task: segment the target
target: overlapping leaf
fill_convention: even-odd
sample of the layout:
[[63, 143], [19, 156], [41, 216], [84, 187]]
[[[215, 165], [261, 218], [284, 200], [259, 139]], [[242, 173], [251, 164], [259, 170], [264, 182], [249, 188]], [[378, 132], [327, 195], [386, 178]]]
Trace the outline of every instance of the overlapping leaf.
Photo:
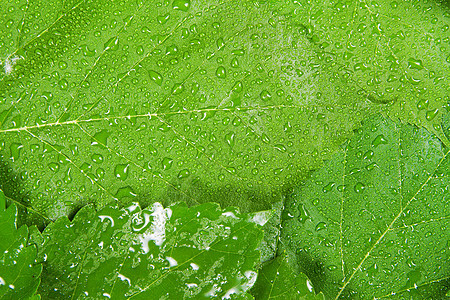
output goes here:
[[255, 298], [256, 299], [278, 299], [282, 300], [287, 299], [299, 299], [304, 300], [308, 299], [315, 300], [325, 299], [322, 293], [316, 295], [313, 289], [312, 284], [304, 274], [297, 275], [291, 268], [287, 261], [287, 257], [283, 254], [266, 263], [259, 272], [257, 281], [251, 291]]
[[108, 206], [98, 212], [87, 206], [78, 212], [72, 222], [66, 218], [62, 218], [49, 225], [42, 234], [34, 233], [34, 241], [39, 245], [39, 254], [43, 260], [44, 268], [39, 292], [46, 299], [60, 299], [85, 297], [98, 299], [104, 297], [115, 299], [181, 299], [217, 297], [231, 298], [243, 293], [252, 286], [256, 278], [256, 266], [259, 260], [259, 251], [255, 250], [262, 238], [262, 231], [245, 216], [232, 209], [223, 211], [217, 204], [204, 204], [189, 208], [184, 204], [178, 204], [165, 208], [157, 202], [152, 207], [141, 210], [137, 204], [120, 210], [115, 206]]
[[450, 163], [448, 149], [442, 149], [441, 142], [426, 130], [409, 125], [399, 125], [380, 117], [374, 117], [363, 124], [363, 128], [353, 137], [344, 150], [317, 172], [287, 201], [282, 223], [282, 245], [286, 246], [291, 259], [297, 259], [297, 264], [329, 298], [377, 298], [390, 297], [412, 290], [417, 297], [431, 289], [435, 291], [433, 296], [438, 298], [448, 290], [445, 285], [450, 273], [447, 261], [449, 257], [448, 239], [450, 203]]
[[42, 265], [36, 264], [35, 261], [37, 252], [35, 246], [28, 246], [28, 226], [16, 227], [18, 211], [15, 205], [10, 205], [6, 210], [6, 199], [2, 191], [0, 191], [0, 299], [25, 299], [34, 295], [40, 282], [40, 274], [42, 270]]

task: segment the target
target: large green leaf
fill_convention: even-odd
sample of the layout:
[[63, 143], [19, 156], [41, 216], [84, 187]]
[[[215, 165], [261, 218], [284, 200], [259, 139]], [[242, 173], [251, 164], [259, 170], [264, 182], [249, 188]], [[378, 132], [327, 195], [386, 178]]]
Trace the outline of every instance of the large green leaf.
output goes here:
[[365, 122], [363, 126], [343, 149], [288, 199], [283, 216], [281, 241], [293, 261], [297, 260], [296, 265], [307, 274], [317, 288], [331, 298], [382, 298], [412, 290], [418, 299], [432, 288], [435, 292], [432, 299], [439, 299], [446, 292], [450, 271], [448, 261], [450, 253], [448, 245], [450, 218], [450, 158], [448, 149], [443, 150], [441, 142], [426, 130], [409, 125], [399, 125], [381, 117], [374, 117]]
[[258, 275], [257, 281], [251, 291], [255, 298], [256, 299], [265, 299], [284, 300], [288, 299], [313, 300], [324, 300], [324, 297], [322, 293], [316, 295], [313, 289], [311, 281], [303, 274], [296, 274], [291, 268], [288, 262], [285, 253], [264, 264]]
[[325, 63], [333, 56], [317, 54], [308, 38], [271, 6], [254, 1], [174, 1], [169, 3], [130, 1], [52, 1], [36, 5], [23, 1], [23, 6], [2, 2], [2, 19], [10, 19], [0, 31], [5, 46], [1, 47], [4, 70], [0, 75], [0, 155], [14, 176], [17, 187], [8, 187], [17, 198], [52, 218], [70, 213], [90, 201], [103, 206], [114, 198], [134, 198], [144, 203], [182, 200], [191, 204], [212, 201], [256, 211], [268, 208], [280, 198], [280, 192], [306, 176], [337, 148], [367, 113], [380, 110], [382, 105], [367, 100], [367, 95], [359, 94], [338, 65]]
[[240, 214], [234, 209], [223, 210], [216, 204], [204, 204], [189, 208], [184, 204], [177, 204], [165, 208], [156, 202], [152, 207], [141, 210], [137, 204], [121, 209], [114, 206], [108, 206], [97, 212], [88, 206], [79, 211], [72, 222], [64, 217], [47, 226], [42, 235], [36, 232], [33, 236], [39, 248], [39, 254], [43, 260], [42, 283], [38, 292], [46, 299], [72, 299], [86, 296], [93, 299], [105, 297], [116, 299], [177, 299], [219, 297], [229, 298], [244, 292], [251, 287], [256, 279], [256, 266], [259, 260], [259, 253], [256, 249], [262, 238], [262, 231], [253, 223], [249, 221], [249, 216]]
[[42, 265], [35, 263], [37, 251], [35, 246], [28, 246], [28, 226], [16, 227], [18, 211], [14, 204], [6, 208], [6, 198], [0, 189], [0, 299], [25, 299], [34, 295], [40, 283], [40, 276], [42, 269]]

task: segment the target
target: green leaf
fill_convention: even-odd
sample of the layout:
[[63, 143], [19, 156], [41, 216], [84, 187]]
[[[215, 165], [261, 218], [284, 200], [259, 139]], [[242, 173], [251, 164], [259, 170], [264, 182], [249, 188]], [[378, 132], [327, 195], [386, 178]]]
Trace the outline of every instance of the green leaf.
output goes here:
[[[312, 281], [329, 298], [383, 298], [417, 288], [427, 290], [431, 283], [440, 282], [440, 291], [445, 293], [450, 269], [447, 263], [450, 254], [448, 246], [448, 234], [450, 222], [449, 180], [450, 172], [450, 157], [447, 149], [443, 150], [441, 142], [431, 133], [410, 125], [398, 124], [378, 116], [365, 121], [364, 125], [338, 154], [317, 172], [288, 199], [283, 214], [281, 244], [285, 246], [290, 258]], [[440, 292], [432, 296], [439, 298]]]
[[303, 274], [295, 274], [287, 261], [287, 256], [283, 254], [264, 264], [262, 268], [259, 272], [257, 281], [251, 291], [255, 298], [256, 299], [312, 299], [323, 300], [324, 298], [323, 294], [315, 294], [311, 283], [307, 277]]
[[450, 66], [450, 49], [448, 42], [450, 19], [450, 9], [445, 1], [331, 1], [311, 0], [313, 1], [293, 1], [282, 9], [313, 44], [317, 45], [319, 55], [331, 54], [331, 60], [325, 62], [341, 66], [340, 72], [347, 74], [352, 85], [362, 94], [366, 95], [372, 103], [382, 105], [384, 113], [392, 118], [423, 126], [435, 134], [445, 142], [449, 143], [440, 128], [440, 117], [442, 113], [442, 106], [448, 99], [450, 92], [449, 70]]
[[0, 156], [17, 178], [10, 192], [26, 191], [15, 199], [31, 204], [34, 209], [52, 219], [72, 213], [87, 203], [94, 203], [101, 207], [114, 199], [143, 203], [185, 201], [190, 204], [218, 201], [225, 206], [239, 206], [244, 212], [268, 209], [279, 200], [282, 192], [306, 177], [348, 137], [366, 115], [380, 110], [380, 105], [367, 101], [367, 96], [359, 93], [335, 64], [325, 63], [333, 57], [316, 53], [313, 44], [284, 16], [267, 4], [253, 1], [187, 1], [180, 7], [177, 2], [101, 1], [82, 1], [25, 5], [20, 9], [2, 2], [2, 19], [12, 20], [12, 24], [1, 28], [0, 34], [5, 40], [1, 55], [5, 71], [0, 74]]
[[166, 297], [171, 299], [202, 298], [214, 295], [226, 298], [244, 292], [251, 287], [256, 279], [255, 267], [259, 260], [259, 253], [256, 249], [262, 238], [262, 231], [254, 224], [248, 221], [248, 216], [239, 214], [235, 209], [222, 210], [217, 204], [204, 204], [189, 208], [184, 204], [177, 204], [165, 208], [156, 202], [152, 207], [141, 210], [137, 204], [121, 209], [116, 206], [108, 206], [97, 212], [89, 206], [82, 209], [78, 212], [72, 222], [63, 217], [48, 226], [41, 235], [34, 233], [35, 241], [39, 246], [39, 255], [44, 261], [43, 279], [39, 291], [43, 298], [50, 299], [88, 297], [96, 298], [109, 297], [113, 299], [158, 299]]
[[42, 269], [42, 265], [35, 263], [37, 251], [35, 246], [28, 246], [28, 226], [21, 226], [18, 230], [16, 226], [18, 211], [14, 204], [6, 208], [6, 198], [0, 189], [0, 299], [25, 299], [34, 295], [40, 283], [40, 276]]

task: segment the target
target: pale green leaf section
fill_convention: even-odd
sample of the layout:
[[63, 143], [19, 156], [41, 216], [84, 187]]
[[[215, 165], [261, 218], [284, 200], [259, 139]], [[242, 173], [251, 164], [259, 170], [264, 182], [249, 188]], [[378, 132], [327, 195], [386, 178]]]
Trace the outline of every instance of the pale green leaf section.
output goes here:
[[39, 247], [39, 254], [43, 262], [42, 283], [38, 291], [44, 299], [76, 299], [80, 298], [99, 299], [106, 297], [113, 299], [205, 299], [213, 297], [226, 299], [240, 297], [254, 284], [257, 275], [256, 268], [260, 255], [256, 249], [262, 238], [262, 230], [235, 209], [222, 210], [217, 204], [208, 203], [188, 208], [185, 204], [176, 204], [165, 208], [158, 202], [151, 207], [141, 210], [137, 204], [121, 209], [111, 205], [97, 212], [89, 206], [80, 210], [72, 221], [62, 218], [47, 226], [42, 235], [37, 232], [33, 234], [34, 240]]
[[407, 291], [417, 289], [416, 295], [426, 294], [428, 289], [434, 289], [433, 299], [439, 299], [448, 288], [449, 268], [448, 259], [450, 254], [448, 248], [450, 217], [450, 160], [448, 149], [443, 149], [440, 141], [431, 133], [410, 125], [399, 125], [380, 116], [365, 121], [362, 127], [342, 150], [322, 168], [318, 171], [288, 199], [283, 214], [281, 243], [297, 266], [307, 274], [316, 288], [332, 299], [349, 298], [353, 299], [390, 298], [396, 295], [408, 295]]
[[22, 226], [17, 229], [17, 218], [18, 212], [17, 208], [14, 204], [6, 208], [6, 198], [0, 189], [0, 299], [25, 299], [35, 294], [40, 282], [40, 275], [43, 267], [35, 262], [37, 252], [35, 246], [28, 246], [28, 226]]
[[383, 108], [384, 113], [394, 119], [398, 118], [405, 122], [423, 126], [434, 133], [448, 145], [448, 140], [442, 133], [440, 122], [442, 114], [442, 105], [448, 101], [450, 92], [449, 70], [450, 66], [450, 8], [447, 1], [421, 1], [417, 0], [395, 1], [386, 0], [370, 1], [363, 0], [349, 1], [296, 0], [287, 2], [274, 1], [275, 7], [283, 3], [283, 11], [303, 34], [317, 47], [317, 52], [324, 57], [323, 63], [340, 65], [339, 72], [346, 74], [359, 93], [367, 96], [372, 103], [385, 104]]

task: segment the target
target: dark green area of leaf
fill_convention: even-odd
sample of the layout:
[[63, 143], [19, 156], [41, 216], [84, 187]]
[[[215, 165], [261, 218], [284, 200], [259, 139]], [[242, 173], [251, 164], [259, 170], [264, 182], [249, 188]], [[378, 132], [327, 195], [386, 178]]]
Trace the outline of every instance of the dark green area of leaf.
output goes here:
[[44, 267], [39, 292], [45, 299], [60, 299], [84, 297], [122, 299], [159, 299], [164, 296], [173, 299], [200, 299], [212, 297], [234, 297], [247, 291], [256, 279], [256, 266], [259, 261], [259, 253], [256, 249], [262, 238], [262, 230], [248, 220], [248, 216], [233, 209], [223, 210], [216, 204], [209, 203], [188, 208], [185, 204], [178, 204], [165, 208], [157, 202], [151, 207], [141, 210], [137, 204], [121, 209], [116, 206], [108, 206], [97, 212], [89, 206], [80, 210], [72, 221], [62, 218], [47, 226], [42, 235], [37, 231], [33, 233], [34, 240], [39, 247], [39, 253]]
[[11, 205], [6, 209], [6, 198], [0, 189], [0, 299], [25, 299], [35, 294], [40, 282], [40, 275], [43, 267], [35, 262], [37, 252], [35, 246], [28, 246], [28, 226], [22, 226], [17, 229], [17, 223], [18, 211], [16, 205]]
[[[381, 298], [417, 288], [415, 293], [426, 294], [428, 289], [446, 291], [449, 271], [447, 262], [449, 257], [448, 239], [450, 202], [449, 197], [450, 162], [447, 150], [436, 137], [425, 130], [409, 125], [399, 124], [379, 116], [365, 121], [362, 127], [336, 156], [317, 172], [288, 199], [283, 213], [281, 243], [287, 250], [290, 258], [297, 261], [297, 266], [307, 274], [317, 288], [331, 298]], [[441, 282], [441, 288], [435, 283]]]

